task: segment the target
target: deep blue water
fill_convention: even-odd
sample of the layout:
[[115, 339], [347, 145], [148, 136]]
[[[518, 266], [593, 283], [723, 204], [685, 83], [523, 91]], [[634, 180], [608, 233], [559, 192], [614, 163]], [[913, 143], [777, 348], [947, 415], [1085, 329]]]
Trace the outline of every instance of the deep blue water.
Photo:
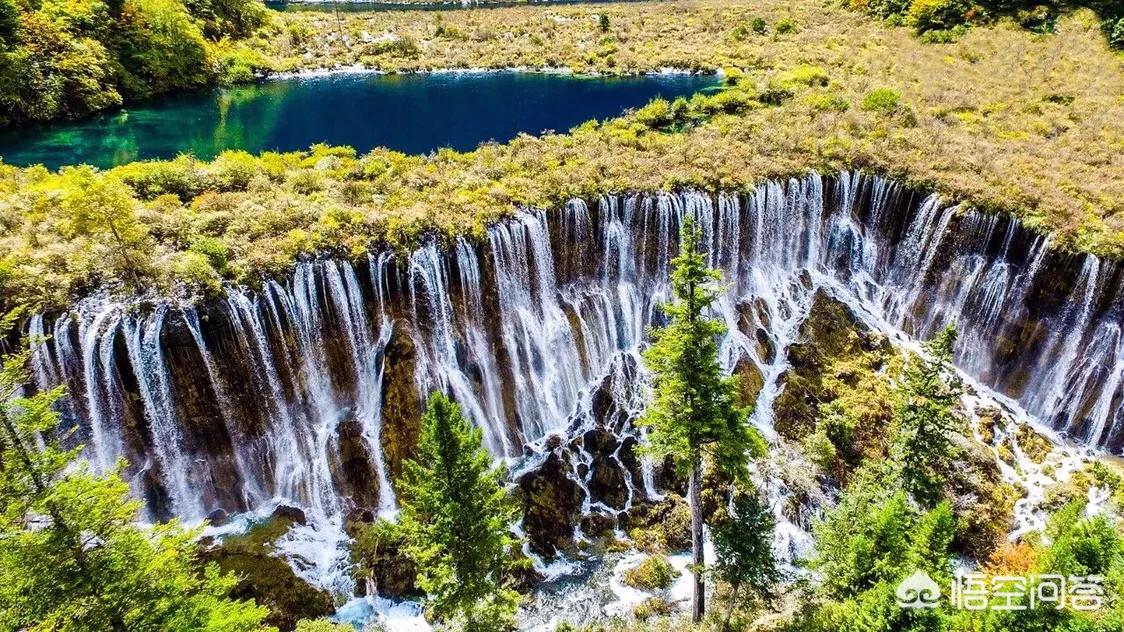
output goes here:
[[506, 141], [523, 132], [537, 134], [547, 130], [564, 131], [587, 120], [608, 118], [644, 104], [658, 95], [671, 99], [716, 84], [715, 77], [668, 75], [612, 78], [533, 73], [499, 72], [391, 75], [345, 74], [274, 80], [255, 85], [168, 98], [80, 121], [0, 133], [0, 155], [7, 164], [25, 165], [40, 163], [53, 169], [63, 165], [84, 163], [103, 168], [135, 160], [172, 157], [185, 151], [207, 159], [226, 149], [243, 149], [255, 153], [266, 150], [295, 151], [319, 142], [353, 146], [362, 152], [380, 145], [408, 153], [424, 153], [443, 147], [469, 151], [485, 140]]

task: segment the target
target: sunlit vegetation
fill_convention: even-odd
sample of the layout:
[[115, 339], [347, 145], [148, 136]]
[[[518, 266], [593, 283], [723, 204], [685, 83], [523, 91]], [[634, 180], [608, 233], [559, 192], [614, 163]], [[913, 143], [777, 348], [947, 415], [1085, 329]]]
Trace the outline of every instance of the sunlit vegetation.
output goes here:
[[[0, 167], [0, 298], [55, 307], [104, 285], [135, 291], [214, 293], [224, 281], [247, 283], [286, 271], [297, 257], [321, 253], [358, 257], [377, 246], [408, 247], [430, 233], [480, 235], [487, 224], [526, 204], [551, 207], [571, 197], [595, 198], [605, 192], [680, 188], [742, 189], [766, 178], [855, 167], [881, 172], [986, 210], [1014, 212], [1033, 228], [1055, 231], [1054, 245], [1114, 256], [1124, 253], [1124, 70], [1120, 57], [1110, 52], [1092, 14], [1080, 13], [1060, 19], [1055, 35], [1041, 36], [1020, 29], [976, 28], [953, 44], [925, 44], [906, 29], [889, 28], [861, 14], [807, 3], [718, 4], [708, 3], [502, 9], [423, 14], [413, 23], [402, 13], [365, 14], [357, 19], [401, 21], [402, 28], [437, 28], [468, 30], [471, 22], [516, 17], [557, 25], [556, 34], [535, 49], [563, 51], [575, 28], [603, 38], [593, 14], [604, 10], [619, 47], [618, 60], [649, 58], [649, 64], [725, 69], [726, 89], [672, 102], [656, 101], [619, 120], [586, 123], [565, 134], [520, 137], [505, 145], [486, 144], [471, 152], [439, 151], [425, 157], [380, 150], [361, 156], [349, 148], [317, 147], [305, 152], [250, 154], [230, 151], [207, 163], [186, 157], [125, 165], [109, 171]], [[530, 66], [545, 64], [520, 47], [515, 18], [496, 36], [503, 42], [467, 38], [459, 49], [473, 55], [510, 49]], [[476, 66], [479, 58], [441, 59], [433, 42], [417, 38], [418, 48], [442, 64]]]
[[1064, 0], [847, 0], [847, 4], [854, 8], [867, 11], [893, 24], [911, 26], [925, 41], [938, 42], [952, 41], [964, 34], [969, 26], [990, 23], [1003, 18], [1034, 32], [1049, 33], [1055, 29], [1058, 19], [1065, 13], [1081, 6], [1089, 7], [1098, 13], [1101, 27], [1111, 46], [1118, 49], [1124, 48], [1124, 4], [1110, 0], [1090, 0], [1073, 2]]
[[224, 80], [249, 80], [255, 70], [254, 55], [239, 42], [264, 25], [269, 15], [258, 0], [43, 0], [39, 2], [20, 0], [0, 0], [0, 126], [73, 118], [122, 105], [126, 101], [147, 98], [179, 90], [195, 89]]

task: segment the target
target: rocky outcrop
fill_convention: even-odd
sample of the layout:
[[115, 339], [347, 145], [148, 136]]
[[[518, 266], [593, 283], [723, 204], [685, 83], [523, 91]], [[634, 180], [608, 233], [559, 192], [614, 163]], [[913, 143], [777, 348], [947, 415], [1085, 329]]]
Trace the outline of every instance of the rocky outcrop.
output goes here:
[[297, 515], [292, 507], [280, 511], [278, 515], [254, 526], [245, 535], [226, 538], [221, 544], [204, 550], [200, 555], [203, 561], [217, 564], [220, 570], [239, 577], [231, 596], [236, 599], [252, 599], [270, 611], [265, 623], [275, 626], [283, 632], [291, 632], [300, 619], [314, 619], [329, 616], [336, 611], [330, 594], [312, 586], [297, 576], [287, 561], [273, 555], [273, 544], [293, 523], [290, 517], [303, 518], [303, 514]]
[[382, 424], [381, 441], [387, 465], [393, 480], [401, 474], [403, 461], [414, 455], [420, 433], [423, 404], [418, 388], [417, 361], [417, 352], [414, 341], [405, 328], [398, 328], [393, 333], [385, 351], [383, 375], [382, 404]]
[[532, 551], [545, 558], [553, 558], [560, 552], [572, 549], [574, 542], [574, 529], [580, 520], [584, 493], [573, 477], [573, 469], [570, 453], [562, 448], [559, 440], [547, 443], [549, 450], [540, 466], [522, 476], [518, 481], [519, 497], [523, 518], [522, 524]]
[[871, 336], [869, 330], [841, 303], [820, 289], [815, 295], [808, 315], [801, 326], [797, 341], [789, 346], [787, 351], [790, 367], [782, 377], [784, 389], [775, 402], [775, 428], [783, 437], [799, 441], [814, 430], [819, 416], [819, 405], [827, 400], [824, 383], [825, 373], [832, 362], [855, 355], [880, 344], [880, 339]]

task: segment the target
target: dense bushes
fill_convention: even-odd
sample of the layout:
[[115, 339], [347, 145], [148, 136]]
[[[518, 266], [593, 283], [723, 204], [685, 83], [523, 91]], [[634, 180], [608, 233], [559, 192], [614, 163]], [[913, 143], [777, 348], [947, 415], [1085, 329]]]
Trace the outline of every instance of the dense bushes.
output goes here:
[[[76, 117], [121, 105], [125, 100], [145, 98], [177, 90], [194, 88], [219, 80], [225, 72], [245, 81], [253, 75], [245, 69], [252, 64], [231, 56], [240, 48], [228, 39], [243, 37], [263, 25], [267, 14], [258, 0], [233, 0], [197, 1], [184, 4], [178, 0], [0, 0], [0, 126]], [[265, 66], [259, 58], [254, 71]]]
[[1058, 18], [1062, 13], [1083, 6], [1093, 9], [1099, 14], [1102, 28], [1112, 48], [1124, 49], [1124, 3], [1115, 0], [847, 0], [850, 6], [865, 10], [892, 23], [910, 25], [929, 41], [949, 41], [958, 37], [968, 25], [982, 23], [1001, 17], [1009, 17], [1025, 28], [1040, 32], [1052, 31]]

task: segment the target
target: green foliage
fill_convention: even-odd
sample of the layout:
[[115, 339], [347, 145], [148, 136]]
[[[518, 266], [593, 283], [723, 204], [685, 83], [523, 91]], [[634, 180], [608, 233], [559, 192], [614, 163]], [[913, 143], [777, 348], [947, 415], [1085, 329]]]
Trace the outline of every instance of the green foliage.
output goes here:
[[1050, 0], [846, 0], [850, 6], [867, 11], [894, 24], [909, 24], [920, 34], [925, 42], [945, 43], [957, 40], [970, 25], [990, 22], [1000, 16], [1007, 16], [1024, 28], [1038, 32], [1052, 32], [1060, 13], [1084, 5], [1099, 13], [1101, 27], [1111, 48], [1124, 48], [1124, 4], [1110, 0], [1079, 0], [1075, 2]]
[[[694, 565], [702, 565], [701, 467], [704, 453], [714, 462], [719, 471], [736, 477], [745, 475], [747, 459], [765, 454], [764, 439], [746, 423], [749, 411], [736, 406], [738, 387], [737, 378], [724, 375], [717, 359], [717, 339], [725, 330], [725, 325], [708, 313], [718, 297], [719, 272], [706, 268], [706, 256], [699, 249], [703, 233], [689, 214], [683, 219], [679, 253], [672, 261], [671, 283], [674, 301], [662, 309], [671, 320], [667, 325], [651, 332], [652, 344], [644, 353], [644, 360], [653, 377], [653, 398], [637, 423], [650, 428], [648, 450], [655, 455], [670, 457], [680, 469], [689, 472], [689, 501], [692, 511], [692, 544]], [[694, 587], [694, 618], [697, 623], [703, 613], [703, 582], [700, 568]]]
[[117, 44], [118, 58], [121, 65], [120, 85], [126, 98], [145, 98], [175, 90], [198, 88], [214, 79], [210, 72], [212, 64], [202, 32], [178, 0], [126, 0], [120, 18], [120, 38]]
[[[73, 464], [79, 449], [64, 449], [57, 443], [59, 418], [54, 406], [63, 393], [57, 389], [26, 397], [11, 397], [26, 381], [27, 350], [4, 358], [0, 384], [0, 494], [0, 629], [73, 630], [145, 630], [234, 632], [260, 630], [267, 611], [251, 602], [232, 601], [228, 597], [237, 580], [221, 573], [212, 564], [204, 569], [196, 558], [196, 531], [181, 529], [175, 522], [147, 528], [134, 523], [140, 504], [128, 499], [128, 487], [117, 472], [99, 476], [84, 464]], [[49, 440], [39, 445], [40, 436]]]
[[509, 567], [509, 550], [515, 545], [507, 530], [515, 516], [513, 505], [503, 486], [506, 475], [504, 467], [492, 467], [490, 455], [483, 446], [481, 430], [474, 428], [461, 412], [460, 407], [442, 394], [434, 393], [429, 399], [423, 420], [417, 460], [407, 460], [399, 483], [401, 512], [400, 521], [407, 544], [404, 551], [418, 566], [417, 585], [428, 594], [428, 610], [438, 621], [455, 621], [470, 631], [508, 630], [513, 627], [518, 593], [500, 584]]
[[907, 22], [919, 32], [951, 29], [964, 22], [971, 5], [970, 0], [913, 0], [907, 14]]
[[798, 28], [795, 20], [790, 17], [785, 17], [778, 21], [775, 26], [775, 32], [779, 35], [791, 34], [796, 32]]
[[904, 487], [923, 505], [932, 507], [941, 499], [946, 480], [942, 470], [960, 453], [953, 436], [966, 433], [967, 426], [958, 409], [962, 392], [962, 386], [952, 367], [952, 356], [957, 334], [954, 326], [948, 326], [934, 339], [925, 344], [925, 354], [913, 357], [904, 370], [902, 383], [895, 394], [895, 415], [897, 426], [891, 453], [900, 468]]
[[764, 454], [763, 439], [746, 423], [749, 411], [735, 406], [737, 386], [735, 378], [724, 375], [717, 359], [717, 338], [725, 331], [725, 324], [708, 314], [718, 297], [720, 276], [717, 271], [706, 268], [706, 255], [698, 250], [702, 235], [692, 216], [687, 216], [683, 222], [679, 254], [672, 261], [673, 269], [671, 280], [675, 300], [662, 309], [671, 320], [666, 326], [652, 331], [653, 344], [644, 352], [644, 359], [653, 376], [653, 399], [638, 423], [649, 428], [649, 450], [653, 455], [670, 456], [684, 470], [691, 468], [705, 451], [725, 471], [733, 473], [744, 470], [748, 457]]
[[775, 520], [767, 504], [756, 490], [735, 494], [730, 509], [711, 526], [711, 535], [715, 552], [715, 564], [710, 569], [717, 578], [731, 586], [732, 592], [729, 598], [731, 605], [746, 597], [740, 592], [744, 587], [752, 599], [769, 602], [775, 597], [774, 589], [782, 578], [772, 548]]
[[864, 97], [861, 106], [863, 110], [867, 111], [887, 113], [897, 111], [900, 106], [901, 95], [895, 90], [888, 88], [878, 88], [867, 93]]
[[608, 32], [610, 28], [610, 20], [607, 14], [603, 13], [599, 15], [598, 21], [599, 27], [602, 32]]
[[1025, 606], [1023, 610], [1006, 611], [993, 609], [980, 612], [961, 612], [952, 626], [952, 630], [967, 632], [986, 630], [990, 632], [1053, 632], [1058, 630], [1100, 632], [1120, 630], [1124, 624], [1124, 604], [1119, 597], [1124, 587], [1124, 535], [1108, 516], [1102, 515], [1088, 517], [1084, 515], [1085, 501], [1075, 501], [1064, 506], [1050, 516], [1046, 532], [1048, 544], [1036, 540], [1022, 546], [1030, 550], [1031, 567], [1010, 572], [1002, 567], [991, 570], [995, 574], [1055, 574], [1070, 577], [1098, 576], [1102, 578], [1105, 593], [1104, 608], [1093, 611], [1080, 611], [1047, 607], [1026, 608], [1026, 597], [1014, 601]]
[[[214, 82], [218, 77], [215, 51], [231, 49], [227, 38], [243, 38], [265, 24], [265, 9], [259, 0], [149, 0], [45, 0], [25, 3], [14, 0], [0, 0], [0, 126], [78, 117], [121, 105], [125, 99], [144, 98], [177, 90], [192, 89]], [[232, 76], [245, 63], [223, 53], [223, 74]]]
[[952, 571], [950, 547], [956, 527], [950, 507], [944, 502], [925, 514], [914, 508], [904, 491], [894, 491], [894, 479], [882, 468], [873, 466], [863, 472], [845, 491], [837, 507], [815, 526], [816, 554], [809, 565], [824, 577], [819, 593], [825, 600], [801, 615], [801, 630], [888, 632], [934, 630], [946, 630], [948, 614], [942, 609], [905, 610], [896, 604], [895, 589], [902, 580], [916, 571], [923, 571], [940, 585], [948, 585]]
[[644, 590], [664, 589], [670, 586], [679, 573], [664, 555], [653, 555], [646, 558], [637, 566], [626, 571], [622, 579], [623, 583], [632, 587]]

